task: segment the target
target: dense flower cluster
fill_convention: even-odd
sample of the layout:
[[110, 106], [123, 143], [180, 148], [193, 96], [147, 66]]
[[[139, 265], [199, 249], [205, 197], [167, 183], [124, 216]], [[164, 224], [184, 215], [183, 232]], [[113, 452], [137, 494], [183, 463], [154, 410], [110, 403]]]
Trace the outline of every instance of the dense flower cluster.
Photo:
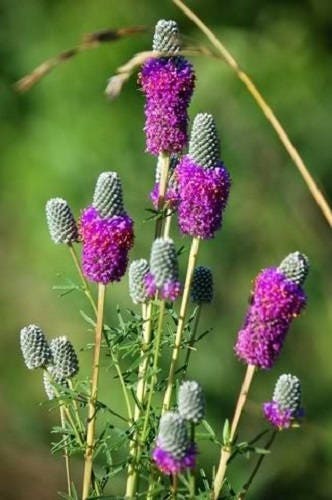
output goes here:
[[186, 59], [180, 56], [172, 57], [152, 58], [147, 61], [142, 68], [139, 79], [142, 89], [146, 96], [145, 113], [146, 119], [145, 130], [147, 151], [156, 156], [162, 152], [173, 153], [180, 152], [186, 145], [188, 141], [187, 129], [188, 119], [187, 109], [193, 92], [195, 78], [192, 66]]
[[177, 255], [173, 240], [169, 238], [157, 238], [153, 243], [151, 250], [150, 263], [150, 272], [146, 275], [145, 280], [146, 290], [149, 297], [153, 298], [158, 291], [162, 299], [174, 301], [181, 294], [181, 285], [178, 278], [179, 273]]
[[274, 426], [281, 430], [290, 427], [294, 421], [304, 416], [304, 411], [301, 407], [301, 400], [302, 394], [300, 381], [296, 376], [288, 374], [284, 374], [279, 377], [274, 390], [272, 401], [263, 404], [263, 410], [265, 418]]
[[179, 186], [180, 200], [178, 211], [178, 217], [180, 229], [184, 234], [205, 239], [209, 239], [213, 237], [215, 232], [222, 226], [223, 211], [227, 203], [230, 187], [230, 177], [227, 169], [220, 163], [212, 169], [204, 169], [200, 166], [194, 163], [190, 156], [185, 156], [180, 163], [176, 171]]
[[278, 356], [282, 347], [288, 330], [293, 318], [299, 315], [306, 303], [306, 297], [301, 287], [289, 279], [275, 268], [267, 268], [257, 276], [252, 295], [252, 302], [247, 313], [244, 326], [239, 332], [235, 350], [238, 357], [248, 363], [267, 370], [272, 367]]
[[83, 244], [82, 253], [82, 265], [85, 276], [89, 279], [96, 282], [106, 284], [115, 281], [119, 281], [124, 274], [126, 270], [128, 259], [128, 251], [133, 245], [134, 238], [133, 229], [133, 222], [128, 215], [116, 215], [112, 217], [102, 218], [94, 207], [89, 207], [83, 211], [80, 221], [80, 232]]
[[186, 425], [184, 419], [176, 412], [167, 412], [160, 418], [159, 430], [156, 445], [153, 451], [152, 456], [159, 470], [167, 475], [180, 473], [186, 469], [195, 468], [197, 450], [195, 444], [190, 442], [187, 431]]

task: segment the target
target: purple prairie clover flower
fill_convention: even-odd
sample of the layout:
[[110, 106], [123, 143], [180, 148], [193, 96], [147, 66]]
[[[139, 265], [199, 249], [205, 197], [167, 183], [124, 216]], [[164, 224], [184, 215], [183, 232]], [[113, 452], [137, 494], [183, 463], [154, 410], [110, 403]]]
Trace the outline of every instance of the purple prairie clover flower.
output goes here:
[[243, 328], [239, 331], [235, 349], [237, 356], [248, 364], [267, 370], [273, 366], [279, 355], [292, 320], [299, 315], [306, 303], [306, 296], [300, 285], [284, 274], [277, 268], [271, 267], [260, 272], [255, 281], [250, 303]]
[[304, 416], [304, 411], [301, 405], [301, 400], [302, 394], [300, 381], [296, 376], [288, 374], [283, 374], [278, 378], [274, 391], [272, 401], [263, 404], [263, 412], [266, 419], [274, 426], [280, 430], [291, 427], [298, 419]]
[[145, 278], [145, 285], [148, 296], [152, 298], [159, 292], [162, 299], [174, 301], [178, 297], [181, 292], [181, 285], [178, 279], [178, 264], [175, 246], [173, 240], [169, 238], [157, 238], [152, 244], [150, 260], [150, 271]]
[[80, 221], [80, 232], [83, 244], [82, 253], [82, 261], [83, 271], [86, 277], [92, 281], [99, 283], [107, 284], [114, 281], [119, 281], [124, 274], [128, 263], [128, 251], [133, 245], [134, 236], [133, 231], [133, 222], [129, 216], [125, 214], [102, 218], [96, 208], [91, 206], [83, 211]]
[[216, 231], [221, 227], [223, 218], [223, 212], [227, 203], [231, 183], [228, 171], [220, 162], [213, 168], [205, 169], [198, 165], [187, 155], [181, 161], [176, 171], [179, 188], [178, 222], [182, 233], [203, 239], [208, 239], [213, 238]]
[[186, 425], [184, 419], [176, 412], [167, 412], [160, 418], [159, 430], [156, 442], [156, 446], [153, 451], [152, 456], [159, 470], [166, 475], [175, 475], [187, 469], [195, 468], [197, 451], [196, 445], [189, 440]]
[[162, 57], [151, 57], [144, 63], [139, 78], [140, 85], [146, 97], [145, 111], [146, 121], [144, 130], [146, 134], [146, 150], [155, 156], [162, 152], [169, 153], [181, 152], [188, 142], [187, 130], [188, 118], [187, 110], [194, 88], [195, 77], [192, 65], [183, 56], [168, 56], [169, 53], [176, 54], [180, 49], [177, 26], [174, 21], [159, 21], [156, 26], [153, 46], [153, 50], [162, 54]]

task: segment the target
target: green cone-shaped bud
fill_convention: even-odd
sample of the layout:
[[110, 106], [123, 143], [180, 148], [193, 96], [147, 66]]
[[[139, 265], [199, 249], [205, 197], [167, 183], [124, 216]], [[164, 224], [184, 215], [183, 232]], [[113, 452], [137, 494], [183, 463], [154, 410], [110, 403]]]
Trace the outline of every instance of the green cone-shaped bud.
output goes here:
[[98, 177], [94, 193], [93, 201], [93, 205], [98, 211], [101, 217], [111, 217], [117, 215], [123, 215], [124, 211], [123, 203], [122, 186], [119, 176], [116, 172], [103, 172]]
[[61, 243], [68, 244], [78, 241], [78, 229], [72, 212], [67, 202], [61, 198], [52, 198], [46, 204], [46, 215], [47, 223], [50, 235], [54, 243], [59, 244]]
[[166, 412], [160, 419], [158, 436], [157, 440], [158, 446], [169, 453], [175, 458], [180, 459], [184, 456], [189, 444], [189, 441], [185, 422], [178, 412]]
[[145, 284], [145, 278], [149, 272], [149, 265], [146, 259], [139, 259], [134, 261], [130, 264], [129, 271], [129, 293], [132, 300], [135, 304], [147, 302], [148, 297]]
[[153, 243], [151, 251], [150, 264], [150, 271], [154, 277], [155, 283], [157, 287], [162, 287], [167, 281], [173, 282], [178, 280], [178, 263], [176, 249], [173, 240], [169, 238], [157, 238]]
[[282, 374], [278, 379], [274, 391], [273, 395], [273, 399], [279, 406], [283, 410], [291, 410], [291, 414], [295, 414], [299, 409], [301, 405], [301, 399], [302, 395], [301, 386], [300, 380], [295, 376], [290, 374]]
[[155, 30], [153, 40], [153, 50], [155, 51], [169, 53], [177, 53], [181, 47], [179, 31], [178, 26], [176, 22], [172, 20], [159, 20], [155, 27]]
[[220, 161], [220, 142], [213, 116], [207, 113], [198, 113], [195, 118], [192, 127], [189, 145], [189, 150], [188, 154], [193, 161], [204, 168], [208, 168], [215, 167]]
[[182, 418], [190, 422], [197, 424], [201, 422], [204, 417], [205, 411], [205, 400], [202, 388], [196, 381], [186, 381], [181, 384], [179, 389], [178, 396], [178, 411]]
[[210, 268], [203, 266], [197, 266], [194, 271], [193, 276], [190, 293], [191, 293], [191, 301], [197, 304], [207, 303], [211, 303], [213, 299], [213, 276]]
[[79, 369], [79, 365], [77, 356], [73, 346], [66, 336], [61, 336], [51, 340], [50, 344], [50, 348], [53, 356], [53, 366], [51, 370], [51, 373], [56, 383], [60, 383], [65, 380], [74, 376], [78, 373]]
[[296, 252], [289, 254], [281, 263], [277, 269], [284, 274], [288, 279], [294, 282], [300, 286], [302, 286], [308, 274], [310, 265], [309, 264], [309, 260], [307, 256], [297, 251]]
[[42, 330], [37, 326], [32, 324], [21, 329], [20, 336], [20, 343], [21, 349], [25, 363], [28, 369], [33, 369], [45, 367], [50, 364], [53, 360], [51, 351], [45, 336]]

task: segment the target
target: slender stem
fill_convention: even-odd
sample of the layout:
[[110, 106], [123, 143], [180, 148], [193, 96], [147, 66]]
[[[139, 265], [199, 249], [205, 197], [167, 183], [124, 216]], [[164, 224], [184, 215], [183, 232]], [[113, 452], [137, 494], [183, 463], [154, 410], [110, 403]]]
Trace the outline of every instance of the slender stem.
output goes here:
[[154, 354], [152, 370], [152, 374], [151, 381], [149, 389], [149, 393], [145, 415], [142, 433], [141, 439], [141, 443], [144, 443], [147, 437], [147, 432], [150, 414], [154, 389], [158, 379], [157, 371], [158, 367], [158, 362], [160, 353], [160, 349], [162, 337], [162, 329], [163, 319], [165, 308], [165, 303], [163, 300], [160, 305], [159, 314], [158, 325], [154, 345]]
[[[159, 190], [157, 208], [159, 210], [163, 209], [165, 199], [165, 195], [167, 187], [168, 179], [169, 164], [170, 160], [169, 155], [166, 153], [162, 152], [159, 154], [158, 163], [159, 161], [161, 166], [160, 171], [160, 175]], [[163, 219], [159, 217], [156, 221], [155, 234], [155, 238], [160, 237], [162, 233]]]
[[[66, 472], [67, 484], [68, 495], [70, 498], [72, 493], [71, 490], [71, 480], [70, 467], [70, 463], [67, 444], [66, 444], [65, 445], [64, 450], [64, 455]], [[65, 415], [63, 405], [60, 405], [59, 408], [60, 412], [61, 426], [64, 431], [65, 431], [66, 427]], [[65, 443], [68, 441], [67, 438], [64, 432], [64, 435]]]
[[[190, 486], [189, 499], [194, 500], [195, 498], [195, 473], [194, 469], [191, 469], [190, 472], [189, 484]], [[190, 428], [190, 440], [193, 445], [195, 442], [195, 424], [192, 422], [191, 421]]]
[[129, 426], [132, 425], [133, 421], [133, 417], [132, 410], [128, 393], [124, 378], [120, 367], [119, 362], [112, 349], [111, 347], [110, 351], [113, 363], [117, 373], [126, 405], [128, 416], [129, 422], [128, 420]]
[[172, 212], [169, 208], [166, 213], [166, 215], [164, 229], [163, 235], [165, 238], [169, 237], [170, 233], [171, 224], [172, 220]]
[[99, 369], [101, 344], [102, 338], [105, 295], [106, 287], [102, 284], [98, 284], [98, 297], [97, 316], [95, 336], [95, 342], [91, 384], [91, 390], [88, 407], [88, 415], [87, 432], [85, 458], [84, 468], [83, 483], [82, 500], [88, 498], [91, 480], [93, 460], [93, 454], [95, 438], [96, 409], [96, 405], [98, 389]]
[[[266, 455], [267, 454], [261, 454], [257, 461], [257, 462], [254, 468], [247, 481], [243, 487], [242, 491], [238, 494], [237, 500], [243, 500], [246, 496], [251, 485], [264, 459]], [[267, 450], [269, 450], [273, 443], [279, 431], [275, 430], [274, 429], [271, 435], [264, 448]]]
[[[148, 304], [142, 304], [142, 309], [143, 329], [142, 333], [141, 360], [138, 371], [138, 381], [136, 391], [136, 401], [134, 412], [134, 422], [137, 423], [141, 415], [141, 410], [144, 402], [146, 391], [146, 377], [149, 361], [149, 357], [147, 353], [150, 346], [152, 326], [152, 318], [151, 314], [152, 304], [150, 301]], [[136, 428], [129, 450], [131, 458], [132, 459], [128, 467], [128, 474], [125, 498], [132, 498], [135, 494], [137, 486], [137, 462], [136, 457], [140, 449], [140, 444], [138, 441], [138, 429]]]
[[187, 310], [190, 292], [190, 287], [195, 265], [197, 258], [199, 246], [200, 238], [193, 238], [188, 259], [188, 264], [185, 282], [179, 315], [175, 339], [169, 373], [168, 377], [168, 381], [163, 403], [163, 412], [167, 411], [170, 407], [173, 387], [175, 373], [179, 356], [183, 330], [184, 330], [186, 314]]
[[222, 446], [220, 460], [217, 473], [215, 477], [213, 488], [213, 497], [211, 498], [217, 499], [223, 484], [224, 479], [227, 467], [227, 463], [232, 451], [232, 446], [239, 422], [242, 411], [246, 402], [247, 397], [249, 390], [255, 371], [256, 366], [248, 364], [246, 372], [241, 388], [237, 402], [231, 426], [229, 441]]
[[84, 293], [87, 297], [96, 315], [97, 315], [97, 308], [94, 300], [91, 293], [88, 283], [83, 274], [77, 255], [73, 245], [70, 243], [68, 246], [70, 252], [79, 275], [82, 283], [82, 288]]
[[176, 500], [177, 498], [178, 482], [178, 478], [177, 474], [173, 474], [172, 477], [171, 497], [172, 500]]
[[[75, 398], [71, 399], [73, 406], [73, 412], [80, 432], [82, 433], [84, 432], [84, 428], [79, 414], [78, 406]], [[69, 387], [72, 392], [74, 392], [73, 384], [71, 379], [67, 379], [67, 382]]]
[[190, 356], [191, 356], [196, 337], [197, 331], [202, 309], [202, 304], [199, 304], [196, 309], [195, 314], [194, 325], [193, 325], [189, 341], [188, 343], [186, 355], [184, 363], [184, 372], [183, 376], [185, 376], [189, 365]]
[[172, 0], [184, 13], [187, 17], [193, 21], [206, 36], [217, 50], [227, 64], [235, 73], [239, 79], [245, 86], [256, 102], [275, 131], [284, 147], [295, 165], [298, 169], [316, 203], [325, 217], [329, 225], [332, 226], [332, 212], [327, 201], [318, 187], [315, 181], [297, 150], [289, 138], [285, 130], [276, 116], [252, 80], [242, 69], [229, 51], [206, 25], [199, 18], [195, 13], [186, 6], [182, 0]]

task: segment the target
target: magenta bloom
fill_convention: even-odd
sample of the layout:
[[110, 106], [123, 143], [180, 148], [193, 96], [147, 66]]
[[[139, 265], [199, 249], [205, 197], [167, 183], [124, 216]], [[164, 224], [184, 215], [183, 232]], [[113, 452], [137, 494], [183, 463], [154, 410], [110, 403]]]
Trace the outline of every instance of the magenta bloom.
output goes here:
[[291, 424], [293, 419], [292, 412], [290, 409], [281, 409], [277, 402], [272, 401], [270, 402], [264, 403], [263, 408], [264, 415], [267, 420], [274, 426], [280, 429], [289, 428]]
[[152, 454], [153, 459], [161, 472], [167, 475], [174, 475], [179, 473], [185, 470], [194, 468], [196, 464], [196, 460], [197, 450], [195, 444], [190, 444], [189, 446], [181, 458], [177, 458], [167, 451], [163, 449], [159, 442], [157, 440], [157, 445]]
[[188, 142], [187, 130], [188, 118], [187, 109], [193, 92], [195, 79], [194, 72], [191, 64], [182, 56], [173, 57], [149, 58], [143, 66], [139, 78], [140, 85], [146, 96], [145, 112], [146, 120], [145, 128], [146, 138], [146, 150], [155, 156], [162, 152], [171, 153], [181, 152]]
[[176, 279], [171, 278], [167, 280], [159, 286], [157, 286], [157, 281], [155, 277], [152, 273], [148, 273], [145, 279], [145, 287], [148, 297], [154, 298], [158, 290], [159, 291], [161, 299], [166, 300], [175, 301], [180, 294], [182, 290], [181, 283]]
[[220, 161], [214, 168], [203, 168], [196, 164], [187, 154], [180, 162], [176, 170], [176, 174], [179, 186], [179, 194], [180, 200], [178, 210], [178, 220], [181, 231], [185, 234], [203, 239], [209, 239], [213, 237], [215, 232], [222, 226], [223, 212], [227, 203], [231, 183], [229, 174], [227, 170]]
[[119, 281], [126, 271], [128, 260], [128, 251], [133, 245], [134, 238], [133, 229], [133, 222], [128, 215], [115, 215], [111, 217], [102, 218], [94, 207], [89, 207], [83, 211], [80, 221], [80, 232], [83, 244], [82, 253], [82, 261], [83, 271], [86, 277], [92, 281], [105, 284], [115, 281]]
[[264, 270], [258, 275], [255, 281], [251, 304], [248, 310], [243, 328], [239, 331], [235, 349], [237, 356], [248, 364], [251, 364], [263, 369], [268, 369], [272, 367], [278, 357], [293, 318], [299, 315], [306, 303], [306, 296], [301, 287], [289, 279], [275, 268], [271, 267]]

